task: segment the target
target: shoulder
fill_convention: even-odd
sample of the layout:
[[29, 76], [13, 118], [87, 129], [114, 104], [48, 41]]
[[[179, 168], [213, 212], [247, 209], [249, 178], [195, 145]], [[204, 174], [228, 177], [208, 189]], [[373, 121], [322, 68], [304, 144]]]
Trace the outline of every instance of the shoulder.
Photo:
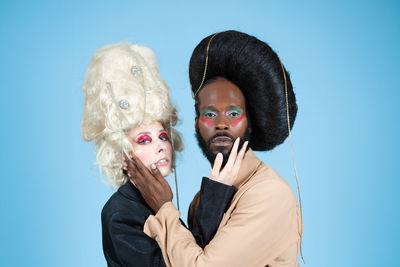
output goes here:
[[111, 196], [102, 209], [101, 216], [103, 224], [110, 223], [114, 221], [135, 221], [136, 223], [143, 224], [149, 215], [153, 213], [147, 206], [145, 203], [138, 198], [133, 198], [121, 193], [120, 189]]
[[[271, 203], [278, 202], [282, 204], [287, 204], [293, 207], [297, 205], [297, 201], [295, 196], [291, 188], [287, 182], [271, 167], [263, 163], [261, 163], [254, 173], [249, 181], [245, 184], [243, 186], [240, 191], [242, 191], [242, 198], [253, 201], [253, 202], [262, 203], [268, 202]], [[262, 206], [268, 206], [267, 204]]]

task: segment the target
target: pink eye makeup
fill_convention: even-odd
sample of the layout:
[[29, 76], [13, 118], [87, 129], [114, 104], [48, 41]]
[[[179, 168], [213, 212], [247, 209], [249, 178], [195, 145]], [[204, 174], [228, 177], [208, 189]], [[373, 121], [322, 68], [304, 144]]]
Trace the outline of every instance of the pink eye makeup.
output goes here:
[[227, 116], [232, 119], [232, 126], [235, 126], [240, 123], [243, 119], [245, 114], [243, 110], [244, 109], [237, 108], [239, 109], [233, 109], [226, 112], [226, 116]]
[[168, 134], [165, 132], [164, 132], [159, 135], [159, 139], [163, 141], [168, 141]]
[[209, 127], [213, 127], [213, 123], [212, 120], [217, 116], [217, 112], [210, 110], [205, 110], [201, 112], [200, 120], [206, 125]]
[[142, 145], [145, 144], [149, 143], [153, 140], [152, 139], [149, 135], [145, 135], [145, 134], [143, 135], [139, 135], [141, 136], [137, 137], [136, 141], [137, 143]]
[[[229, 110], [224, 113], [225, 116], [231, 119], [231, 123], [233, 127], [239, 124], [243, 119], [245, 115], [244, 110], [240, 108], [235, 108], [230, 110]], [[218, 112], [211, 110], [205, 110], [201, 112], [200, 120], [209, 127], [213, 127], [213, 120], [218, 116]]]

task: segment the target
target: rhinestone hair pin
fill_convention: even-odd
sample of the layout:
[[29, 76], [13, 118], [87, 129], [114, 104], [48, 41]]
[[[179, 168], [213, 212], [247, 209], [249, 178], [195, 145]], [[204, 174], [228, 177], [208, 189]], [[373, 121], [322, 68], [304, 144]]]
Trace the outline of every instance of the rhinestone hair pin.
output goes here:
[[141, 73], [142, 71], [141, 67], [139, 66], [133, 66], [131, 70], [132, 74], [135, 76]]
[[119, 105], [120, 108], [123, 109], [128, 109], [130, 105], [129, 106], [129, 102], [125, 99], [121, 99], [123, 100], [120, 100]]

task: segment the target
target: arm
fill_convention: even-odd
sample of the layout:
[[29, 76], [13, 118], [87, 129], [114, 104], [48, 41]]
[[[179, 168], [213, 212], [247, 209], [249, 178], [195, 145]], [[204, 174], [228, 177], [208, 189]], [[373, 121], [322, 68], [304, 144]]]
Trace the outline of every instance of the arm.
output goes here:
[[[157, 243], [143, 232], [143, 226], [150, 212], [147, 208], [133, 201], [127, 202], [120, 202], [106, 205], [102, 212], [103, 247], [108, 266], [165, 266], [161, 251]], [[205, 220], [204, 229], [206, 233], [213, 231], [215, 232], [219, 225], [220, 219], [217, 222], [213, 217]], [[191, 231], [202, 247], [210, 241], [210, 237], [207, 242], [197, 226]], [[225, 210], [211, 204], [227, 205], [228, 203], [214, 201], [214, 202], [207, 202], [210, 208], [219, 213], [213, 214], [221, 218]], [[202, 189], [213, 191], [217, 188], [228, 190], [223, 190], [229, 192], [233, 187], [224, 185], [216, 182], [217, 187], [211, 185], [209, 186], [203, 184]]]
[[179, 224], [179, 213], [170, 202], [166, 203], [155, 216], [150, 216], [145, 223], [144, 232], [157, 241], [164, 254], [168, 254], [167, 266], [264, 266], [269, 264], [292, 244], [296, 244], [298, 240], [296, 236], [297, 232], [297, 210], [296, 202], [290, 189], [285, 185], [271, 181], [266, 181], [250, 188], [242, 194], [229, 218], [225, 218], [215, 236], [204, 250], [198, 246], [190, 232]]
[[[203, 178], [201, 190], [201, 198], [197, 216], [198, 226], [191, 228], [191, 231], [195, 237], [198, 244], [202, 247], [208, 244], [214, 235], [219, 225], [225, 211], [232, 198], [235, 191], [234, 187], [207, 178]], [[138, 158], [134, 157], [136, 164], [134, 165], [131, 161], [126, 162], [125, 169], [130, 177], [142, 177], [147, 187], [151, 185], [150, 181], [154, 181], [154, 187], [142, 193], [143, 196], [155, 212], [164, 203], [172, 200], [172, 193], [166, 180], [162, 177], [157, 168], [152, 169], [152, 174], [147, 168], [146, 169]], [[149, 202], [148, 200], [157, 200], [161, 197], [164, 202], [160, 204], [156, 201]]]
[[152, 267], [165, 265], [161, 251], [157, 243], [143, 233], [143, 222], [145, 218], [140, 218], [134, 214], [126, 214], [126, 212], [120, 212], [118, 211], [109, 216], [102, 215], [103, 241], [103, 247], [108, 266], [138, 266], [142, 267], [147, 266]]
[[199, 232], [203, 240], [199, 240], [197, 236], [195, 235], [198, 244], [203, 248], [207, 245], [214, 236], [230, 202], [236, 190], [232, 183], [236, 180], [240, 166], [246, 150], [248, 143], [246, 140], [238, 153], [238, 150], [240, 140], [238, 137], [235, 141], [227, 162], [223, 168], [223, 157], [222, 153], [217, 153], [210, 176], [210, 179], [203, 177], [200, 193], [200, 202], [197, 208], [190, 206], [191, 210], [195, 209], [195, 220], [190, 217], [188, 221], [192, 224], [194, 221], [196, 222], [193, 233]]
[[[235, 188], [231, 185], [235, 180], [248, 143], [246, 141], [239, 152], [237, 152], [240, 140], [238, 137], [233, 146], [232, 151], [226, 164], [222, 171], [220, 171], [223, 160], [222, 153], [217, 154], [210, 177], [212, 179], [203, 178], [200, 196], [200, 203], [196, 218], [198, 223], [195, 228], [191, 228], [192, 232], [195, 237], [198, 244], [203, 248], [213, 237], [219, 225], [225, 211], [235, 192]], [[167, 182], [156, 167], [152, 165], [152, 171], [150, 172], [135, 155], [132, 155], [132, 161], [126, 158], [126, 170], [133, 183], [140, 191], [147, 204], [156, 212], [158, 211], [163, 204], [172, 200], [172, 192]]]
[[214, 236], [218, 228], [223, 216], [229, 205], [236, 190], [234, 186], [230, 186], [210, 179], [203, 176], [200, 193], [195, 196], [194, 204], [190, 207], [188, 220], [189, 224], [189, 228], [195, 238], [198, 245], [203, 248], [209, 243]]

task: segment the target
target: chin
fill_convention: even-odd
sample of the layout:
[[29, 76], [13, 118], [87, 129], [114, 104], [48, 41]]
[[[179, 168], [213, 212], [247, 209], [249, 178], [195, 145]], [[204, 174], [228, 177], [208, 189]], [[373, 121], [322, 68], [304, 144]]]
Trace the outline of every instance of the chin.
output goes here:
[[169, 175], [171, 170], [171, 167], [169, 166], [161, 166], [163, 167], [158, 167], [159, 170], [162, 176], [165, 177]]
[[209, 149], [215, 154], [213, 155], [218, 155], [216, 154], [221, 153], [225, 155], [230, 153], [232, 148], [232, 145], [228, 146], [211, 146]]

